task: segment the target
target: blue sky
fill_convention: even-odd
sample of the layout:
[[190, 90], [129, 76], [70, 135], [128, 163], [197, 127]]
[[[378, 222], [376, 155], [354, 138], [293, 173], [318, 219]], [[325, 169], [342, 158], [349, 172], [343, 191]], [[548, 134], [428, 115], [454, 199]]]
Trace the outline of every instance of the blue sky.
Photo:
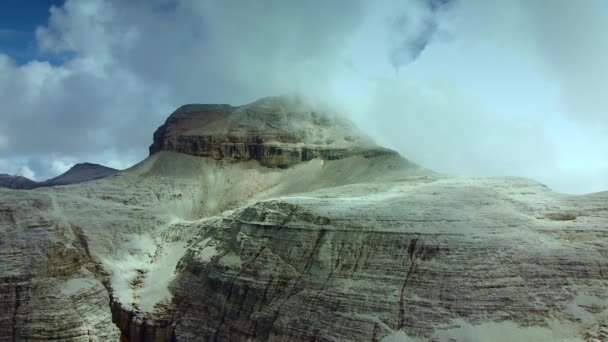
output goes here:
[[36, 27], [46, 25], [50, 15], [49, 10], [52, 5], [61, 6], [64, 0], [2, 0], [0, 3], [0, 52], [9, 55], [19, 63], [24, 63], [33, 59], [47, 59], [51, 56], [46, 56], [41, 54], [36, 44], [35, 32]]

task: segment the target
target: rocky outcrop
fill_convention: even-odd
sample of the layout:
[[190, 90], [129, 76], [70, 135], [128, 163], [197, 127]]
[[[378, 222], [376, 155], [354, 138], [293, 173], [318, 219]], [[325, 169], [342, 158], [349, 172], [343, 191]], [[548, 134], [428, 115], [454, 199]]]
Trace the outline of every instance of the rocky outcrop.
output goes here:
[[150, 154], [165, 150], [222, 160], [241, 161], [258, 160], [263, 166], [284, 168], [297, 163], [314, 159], [335, 160], [357, 155], [371, 157], [383, 154], [394, 154], [394, 151], [376, 146], [347, 120], [324, 111], [316, 110], [293, 97], [269, 97], [241, 107], [232, 107], [228, 105], [185, 105], [176, 110], [154, 134], [154, 140], [150, 148]]
[[[254, 105], [235, 108], [222, 105], [196, 107], [197, 116], [189, 110], [177, 111], [155, 137], [154, 153], [140, 164], [115, 176], [68, 187], [53, 187], [29, 192], [0, 189], [0, 340], [115, 341], [560, 341], [603, 340], [608, 322], [608, 193], [572, 196], [555, 193], [540, 183], [520, 178], [472, 178], [443, 176], [421, 168], [393, 152], [373, 154], [374, 146], [338, 118], [311, 131], [300, 127], [317, 127], [313, 115], [293, 110], [288, 99], [266, 99]], [[243, 136], [268, 136], [268, 144], [296, 144], [300, 150], [320, 146], [338, 154], [341, 148], [359, 152], [337, 158], [289, 159], [278, 162], [226, 155], [221, 158], [200, 157], [198, 153], [177, 153], [168, 149], [170, 139], [201, 134], [203, 140], [219, 131], [233, 137], [240, 128]], [[356, 138], [316, 144], [311, 136], [324, 137], [339, 132]], [[248, 107], [256, 120], [238, 121]], [[283, 119], [293, 114], [298, 125], [291, 128]], [[260, 121], [260, 109], [269, 107], [268, 120]], [[289, 143], [278, 130], [298, 138]]]
[[99, 277], [103, 272], [97, 268], [89, 253], [87, 237], [79, 226], [67, 224], [58, 211], [53, 197], [39, 192], [12, 191], [0, 189], [0, 290], [0, 341], [56, 340], [65, 341], [89, 341], [118, 340], [118, 331], [112, 323], [109, 308], [108, 292]]

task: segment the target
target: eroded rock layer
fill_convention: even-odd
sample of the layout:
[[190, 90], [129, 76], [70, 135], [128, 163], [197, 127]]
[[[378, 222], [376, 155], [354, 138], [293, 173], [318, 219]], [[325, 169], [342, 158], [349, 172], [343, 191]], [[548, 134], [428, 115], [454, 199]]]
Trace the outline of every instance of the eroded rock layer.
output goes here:
[[[184, 293], [187, 287], [201, 294], [200, 300], [191, 303], [177, 326], [177, 333], [192, 338], [200, 335], [234, 341], [258, 340], [378, 340], [401, 329], [413, 336], [431, 336], [438, 327], [451, 328], [457, 318], [476, 323], [510, 321], [522, 326], [548, 327], [552, 320], [575, 322], [589, 320], [597, 313], [604, 318], [608, 308], [606, 285], [608, 233], [591, 208], [580, 210], [575, 221], [568, 224], [550, 219], [556, 211], [567, 210], [573, 203], [564, 198], [553, 197], [545, 187], [523, 180], [478, 179], [472, 180], [440, 180], [415, 186], [405, 183], [371, 187], [352, 186], [261, 202], [203, 226], [200, 241], [193, 243], [178, 267], [180, 276], [174, 286], [174, 293]], [[210, 251], [214, 252], [213, 257], [201, 257]]]
[[[110, 178], [70, 186], [22, 191], [0, 189], [0, 340], [115, 341], [556, 341], [606, 340], [608, 319], [608, 193], [579, 196], [561, 195], [536, 182], [519, 178], [470, 178], [441, 176], [413, 164], [392, 151], [372, 152], [379, 148], [341, 119], [321, 120], [292, 99], [272, 98], [242, 107], [215, 105], [179, 109], [156, 134], [151, 156], [134, 167]], [[237, 149], [244, 140], [266, 151], [281, 145], [281, 152], [268, 160]], [[188, 136], [206, 141], [221, 136], [227, 149], [197, 145]], [[194, 150], [176, 153], [173, 143], [181, 139]], [[306, 157], [309, 149], [326, 149], [329, 154]], [[286, 147], [299, 151], [285, 155]]]
[[316, 159], [334, 160], [359, 155], [370, 157], [382, 154], [394, 154], [394, 151], [376, 146], [371, 140], [360, 133], [351, 123], [344, 119], [326, 112], [317, 110], [292, 97], [269, 97], [245, 106], [237, 107], [226, 105], [185, 105], [176, 110], [154, 134], [154, 141], [150, 148], [150, 154], [165, 150], [212, 158], [236, 161], [256, 160], [267, 167], [287, 167], [296, 163]]

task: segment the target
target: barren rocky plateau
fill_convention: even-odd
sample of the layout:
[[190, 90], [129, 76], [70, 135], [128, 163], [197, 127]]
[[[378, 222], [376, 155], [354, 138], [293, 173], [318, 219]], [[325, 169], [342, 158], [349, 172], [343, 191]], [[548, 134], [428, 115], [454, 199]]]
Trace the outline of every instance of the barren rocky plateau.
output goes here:
[[25, 190], [0, 189], [0, 341], [537, 341], [608, 341], [608, 192], [577, 196], [555, 193], [541, 183], [522, 178], [456, 177], [434, 173], [373, 142], [346, 119], [289, 97], [268, 97], [244, 106], [214, 105], [186, 105], [176, 110], [154, 134], [149, 157], [131, 168], [103, 179], [71, 185]]

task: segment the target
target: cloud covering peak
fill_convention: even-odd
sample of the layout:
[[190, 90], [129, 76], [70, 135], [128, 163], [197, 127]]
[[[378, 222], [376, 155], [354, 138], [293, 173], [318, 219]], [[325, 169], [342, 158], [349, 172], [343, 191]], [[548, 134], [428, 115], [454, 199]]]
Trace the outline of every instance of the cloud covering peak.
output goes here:
[[42, 179], [78, 161], [90, 161], [121, 169], [145, 157], [152, 133], [172, 110], [185, 103], [220, 103], [243, 104], [268, 95], [295, 93], [328, 103], [349, 116], [382, 143], [396, 149], [421, 165], [442, 172], [478, 175], [515, 175], [535, 178], [560, 191], [579, 193], [608, 189], [608, 161], [604, 158], [608, 144], [606, 106], [608, 41], [608, 13], [606, 2], [593, 0], [581, 4], [563, 0], [551, 2], [517, 0], [506, 2], [473, 0], [307, 1], [230, 2], [175, 0], [132, 1], [68, 0], [63, 6], [50, 8], [49, 19], [35, 31], [40, 54], [56, 57], [17, 63], [9, 54], [0, 54], [0, 172], [14, 172], [26, 166]]

